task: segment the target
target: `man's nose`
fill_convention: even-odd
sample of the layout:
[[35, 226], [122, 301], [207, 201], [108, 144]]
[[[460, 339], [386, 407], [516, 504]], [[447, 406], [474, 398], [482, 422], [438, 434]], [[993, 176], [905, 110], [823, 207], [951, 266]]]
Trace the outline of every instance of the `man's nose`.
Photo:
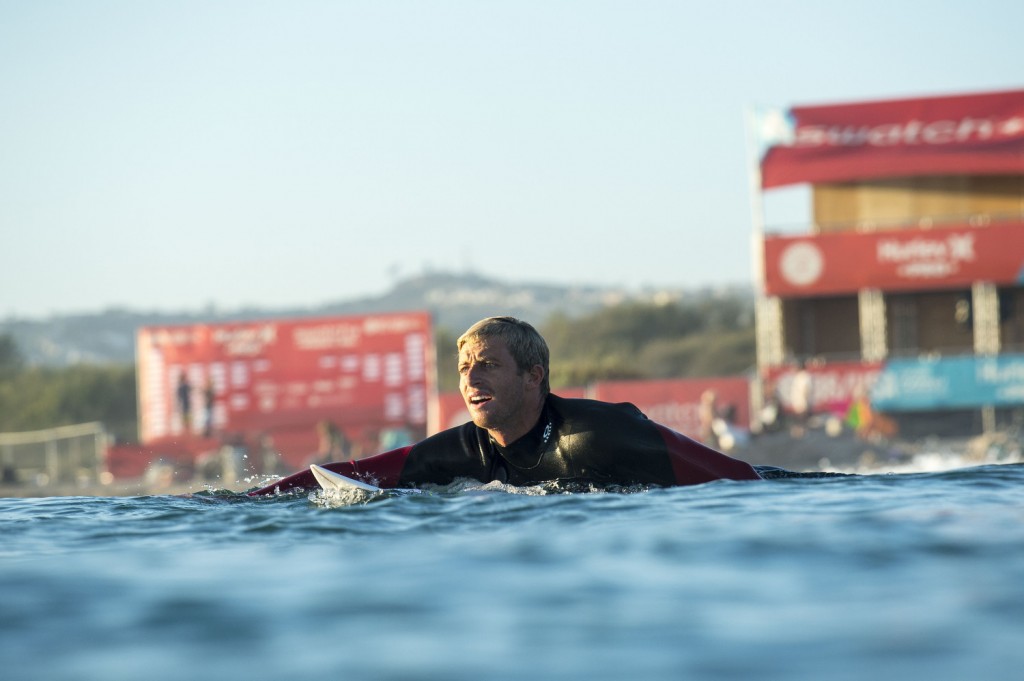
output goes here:
[[465, 371], [465, 377], [467, 382], [471, 384], [478, 378], [480, 373], [477, 369], [480, 368], [478, 364], [473, 363], [468, 366]]

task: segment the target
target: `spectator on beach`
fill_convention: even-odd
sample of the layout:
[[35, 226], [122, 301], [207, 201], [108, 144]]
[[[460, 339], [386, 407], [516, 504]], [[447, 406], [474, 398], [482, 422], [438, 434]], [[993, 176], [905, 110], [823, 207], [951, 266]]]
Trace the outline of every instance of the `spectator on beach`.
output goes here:
[[737, 423], [737, 410], [735, 404], [730, 404], [718, 410], [718, 414], [712, 423], [712, 429], [714, 433], [716, 444], [715, 448], [726, 453], [747, 446], [750, 440], [749, 429], [743, 427]]
[[[436, 434], [418, 443], [353, 462], [338, 462], [328, 468], [344, 475], [373, 479], [380, 487], [392, 487], [449, 483], [461, 478], [526, 486], [551, 482], [606, 486], [697, 484], [719, 479], [752, 480], [762, 479], [755, 468], [646, 418], [633, 404], [562, 398], [549, 392], [549, 352], [546, 342], [530, 324], [511, 317], [489, 317], [474, 325], [457, 340], [459, 386], [472, 421]], [[256, 495], [316, 486], [311, 472], [303, 471], [252, 493]]]
[[780, 397], [779, 386], [772, 380], [765, 391], [764, 401], [755, 419], [757, 433], [773, 433], [782, 429], [782, 401]]
[[191, 395], [192, 389], [184, 370], [182, 370], [176, 391], [177, 402], [183, 430], [186, 434], [191, 432]]
[[256, 459], [258, 463], [260, 473], [267, 476], [277, 475], [278, 476], [283, 475], [289, 472], [289, 468], [284, 462], [280, 453], [276, 449], [273, 438], [269, 433], [260, 433], [257, 438], [257, 450]]
[[895, 421], [875, 411], [872, 406], [868, 392], [863, 385], [858, 385], [855, 389], [852, 399], [844, 419], [846, 425], [854, 430], [859, 438], [872, 442], [877, 442], [894, 437], [898, 430]]
[[211, 437], [213, 433], [213, 427], [215, 399], [215, 391], [212, 382], [208, 380], [203, 391], [204, 403], [204, 414], [203, 435], [207, 438]]
[[318, 440], [318, 447], [310, 462], [320, 464], [333, 462], [350, 461], [352, 450], [351, 443], [340, 428], [332, 421], [328, 419], [317, 422], [316, 429]]
[[812, 382], [811, 375], [806, 366], [805, 362], [801, 361], [797, 370], [791, 379], [790, 394], [790, 405], [793, 421], [791, 429], [791, 435], [796, 438], [801, 438], [805, 435], [810, 416], [812, 395], [811, 396]]
[[699, 423], [699, 437], [701, 442], [710, 447], [719, 448], [718, 437], [715, 430], [715, 421], [719, 418], [717, 402], [717, 396], [714, 390], [708, 389], [702, 393], [698, 409]]

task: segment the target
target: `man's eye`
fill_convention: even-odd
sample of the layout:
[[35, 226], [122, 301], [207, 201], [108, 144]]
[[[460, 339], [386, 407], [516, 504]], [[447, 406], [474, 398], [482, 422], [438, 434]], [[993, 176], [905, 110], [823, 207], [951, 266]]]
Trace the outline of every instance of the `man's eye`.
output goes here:
[[480, 360], [475, 362], [471, 365], [467, 364], [459, 366], [458, 371], [461, 374], [466, 374], [471, 368], [484, 369], [491, 369], [497, 366], [495, 362], [488, 360]]

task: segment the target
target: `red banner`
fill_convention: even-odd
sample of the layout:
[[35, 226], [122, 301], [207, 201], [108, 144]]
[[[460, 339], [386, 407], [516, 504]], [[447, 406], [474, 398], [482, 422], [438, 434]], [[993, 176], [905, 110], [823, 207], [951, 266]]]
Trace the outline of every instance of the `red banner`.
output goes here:
[[776, 296], [852, 293], [864, 288], [888, 290], [923, 290], [971, 285], [974, 281], [985, 281], [997, 284], [1013, 284], [1021, 281], [1024, 274], [1024, 222], [1009, 222], [978, 228], [968, 226], [867, 233], [830, 233], [807, 236], [773, 236], [765, 239], [765, 291]]
[[1024, 90], [980, 94], [906, 99], [826, 106], [795, 107], [784, 116], [777, 115], [763, 122], [762, 129], [771, 121], [770, 131], [764, 131], [764, 142], [771, 144], [761, 163], [762, 187], [768, 188], [804, 182], [815, 183], [923, 175], [1024, 173]]
[[172, 436], [224, 433], [246, 434], [310, 426], [320, 419], [331, 419], [344, 430], [367, 430], [410, 426], [425, 429], [435, 386], [432, 330], [429, 314], [422, 312], [362, 316], [262, 321], [141, 328], [137, 334], [137, 349], [140, 438], [144, 442]]
[[638, 381], [613, 381], [596, 383], [590, 392], [595, 399], [611, 402], [631, 402], [651, 419], [693, 438], [698, 438], [701, 429], [700, 406], [702, 395], [709, 390], [715, 393], [719, 415], [731, 414], [730, 421], [744, 429], [749, 423], [749, 381], [742, 377], [723, 377], [719, 378], [677, 379]]
[[[858, 393], [867, 394], [885, 366], [878, 362], [838, 362], [806, 367], [809, 375], [809, 408], [812, 413], [829, 413], [840, 416], [845, 415], [851, 402]], [[766, 375], [765, 398], [774, 398], [785, 411], [792, 411], [793, 393], [796, 388], [793, 379], [800, 370], [795, 367], [775, 367]]]

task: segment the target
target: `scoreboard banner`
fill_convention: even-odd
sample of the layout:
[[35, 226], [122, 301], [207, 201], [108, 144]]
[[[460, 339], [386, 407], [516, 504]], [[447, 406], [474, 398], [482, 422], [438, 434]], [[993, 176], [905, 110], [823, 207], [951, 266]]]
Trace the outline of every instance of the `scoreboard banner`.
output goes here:
[[425, 429], [435, 393], [435, 367], [431, 319], [426, 311], [352, 316], [147, 327], [138, 330], [136, 342], [140, 437], [143, 443], [172, 436], [220, 433], [253, 433], [312, 424], [321, 419], [330, 419], [340, 426], [350, 425], [360, 429], [411, 426]]

